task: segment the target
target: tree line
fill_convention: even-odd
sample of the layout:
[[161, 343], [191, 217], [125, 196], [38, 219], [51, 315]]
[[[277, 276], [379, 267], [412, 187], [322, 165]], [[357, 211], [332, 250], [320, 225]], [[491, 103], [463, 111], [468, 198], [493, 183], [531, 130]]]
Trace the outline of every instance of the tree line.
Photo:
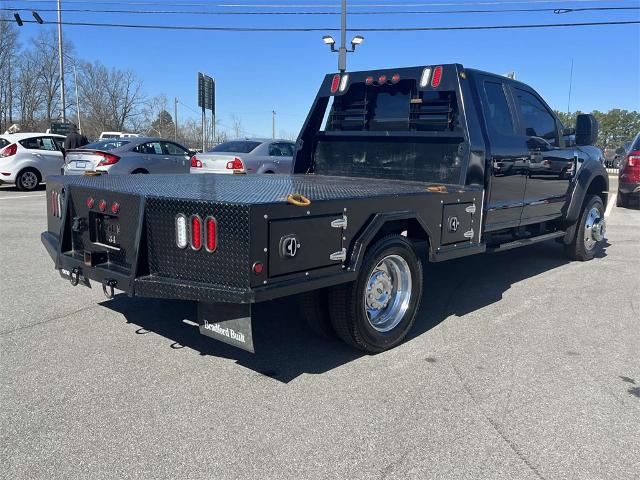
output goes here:
[[[620, 109], [612, 109], [607, 112], [603, 112], [596, 110], [592, 112], [599, 124], [599, 132], [597, 145], [602, 148], [610, 148], [615, 149], [622, 146], [628, 141], [632, 140], [640, 130], [640, 112]], [[565, 127], [574, 127], [577, 115], [584, 112], [577, 111], [569, 113], [556, 111], [557, 116], [561, 120]]]

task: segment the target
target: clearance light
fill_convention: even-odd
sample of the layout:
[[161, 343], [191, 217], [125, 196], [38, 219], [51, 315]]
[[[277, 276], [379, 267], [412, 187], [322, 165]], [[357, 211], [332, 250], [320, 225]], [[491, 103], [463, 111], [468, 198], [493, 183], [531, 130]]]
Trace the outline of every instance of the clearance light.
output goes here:
[[340, 92], [344, 92], [346, 89], [348, 83], [349, 75], [347, 74], [348, 75], [343, 75], [341, 80], [339, 88]]
[[56, 211], [58, 203], [57, 202], [57, 192], [52, 190], [51, 195], [51, 212], [54, 217], [58, 216]]
[[398, 83], [400, 80], [400, 75], [397, 73], [395, 73], [392, 77], [391, 82], [394, 84]]
[[193, 215], [191, 218], [191, 248], [195, 250], [200, 250], [202, 246], [202, 222], [201, 218], [197, 215]]
[[119, 213], [120, 209], [120, 205], [118, 202], [114, 202], [111, 206], [111, 211], [114, 215]]
[[432, 79], [431, 80], [431, 86], [435, 88], [439, 86], [441, 82], [442, 74], [442, 66], [436, 66], [434, 70]]
[[107, 206], [107, 202], [103, 199], [102, 198], [99, 202], [98, 206], [99, 210], [103, 212], [105, 211]]
[[94, 206], [95, 202], [93, 198], [91, 197], [90, 197], [86, 200], [86, 204], [87, 208], [92, 209]]
[[212, 252], [216, 250], [217, 244], [217, 224], [215, 218], [211, 217], [207, 217], [205, 221], [206, 240], [205, 247], [208, 252]]
[[372, 76], [368, 76], [365, 81], [365, 84], [368, 85], [372, 85], [374, 80]]
[[336, 93], [338, 89], [341, 79], [339, 74], [335, 74], [333, 77], [331, 85], [331, 93]]
[[378, 82], [380, 85], [385, 84], [387, 79], [385, 75], [382, 75], [378, 78]]
[[175, 217], [176, 237], [176, 243], [178, 247], [182, 249], [186, 248], [188, 243], [187, 236], [187, 221], [185, 215], [180, 214]]
[[432, 68], [428, 67], [423, 70], [423, 72], [420, 81], [420, 87], [425, 87], [429, 84], [429, 80], [431, 75], [431, 69]]

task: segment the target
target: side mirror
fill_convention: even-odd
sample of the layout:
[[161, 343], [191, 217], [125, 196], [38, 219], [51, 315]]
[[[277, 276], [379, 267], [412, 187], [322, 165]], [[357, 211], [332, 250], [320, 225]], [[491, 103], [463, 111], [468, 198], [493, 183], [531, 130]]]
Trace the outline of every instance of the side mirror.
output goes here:
[[598, 122], [592, 114], [578, 114], [576, 120], [575, 137], [576, 145], [594, 145], [597, 140], [599, 127]]

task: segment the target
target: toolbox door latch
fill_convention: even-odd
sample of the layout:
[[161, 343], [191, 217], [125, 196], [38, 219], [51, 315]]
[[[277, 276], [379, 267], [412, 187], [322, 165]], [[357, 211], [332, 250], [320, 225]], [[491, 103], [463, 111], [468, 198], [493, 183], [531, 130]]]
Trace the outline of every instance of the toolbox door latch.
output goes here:
[[474, 204], [465, 208], [465, 212], [472, 214], [475, 214], [476, 212], [476, 208], [475, 204]]
[[340, 251], [330, 254], [329, 258], [333, 261], [339, 261], [343, 262], [345, 261], [347, 256], [346, 249], [347, 248], [342, 248]]
[[347, 228], [348, 223], [347, 216], [343, 214], [342, 218], [340, 218], [336, 219], [331, 222], [331, 227], [336, 228], [348, 229]]
[[469, 238], [469, 239], [473, 238], [474, 233], [474, 229], [472, 227], [470, 230], [465, 232], [464, 235], [465, 238]]

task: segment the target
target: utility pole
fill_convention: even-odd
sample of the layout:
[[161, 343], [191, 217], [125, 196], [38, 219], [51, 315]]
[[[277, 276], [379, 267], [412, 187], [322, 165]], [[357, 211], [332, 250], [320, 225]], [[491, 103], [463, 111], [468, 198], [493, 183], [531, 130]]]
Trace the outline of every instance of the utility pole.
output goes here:
[[57, 7], [58, 29], [58, 45], [59, 67], [60, 84], [61, 100], [61, 109], [62, 119], [63, 123], [66, 123], [66, 108], [64, 72], [63, 49], [62, 24], [61, 0], [57, 0]]
[[275, 110], [272, 110], [272, 138], [275, 139], [275, 118], [276, 114]]
[[339, 55], [338, 68], [340, 73], [344, 73], [346, 69], [346, 56], [347, 52], [346, 43], [346, 33], [347, 11], [347, 0], [342, 0], [341, 5], [341, 41], [339, 49]]
[[80, 105], [78, 91], [77, 69], [75, 59], [73, 63], [74, 81], [75, 91], [76, 103], [78, 130], [82, 134], [81, 120]]
[[177, 141], [178, 137], [178, 101], [177, 97], [174, 97], [174, 123], [175, 129], [174, 136], [174, 140]]

